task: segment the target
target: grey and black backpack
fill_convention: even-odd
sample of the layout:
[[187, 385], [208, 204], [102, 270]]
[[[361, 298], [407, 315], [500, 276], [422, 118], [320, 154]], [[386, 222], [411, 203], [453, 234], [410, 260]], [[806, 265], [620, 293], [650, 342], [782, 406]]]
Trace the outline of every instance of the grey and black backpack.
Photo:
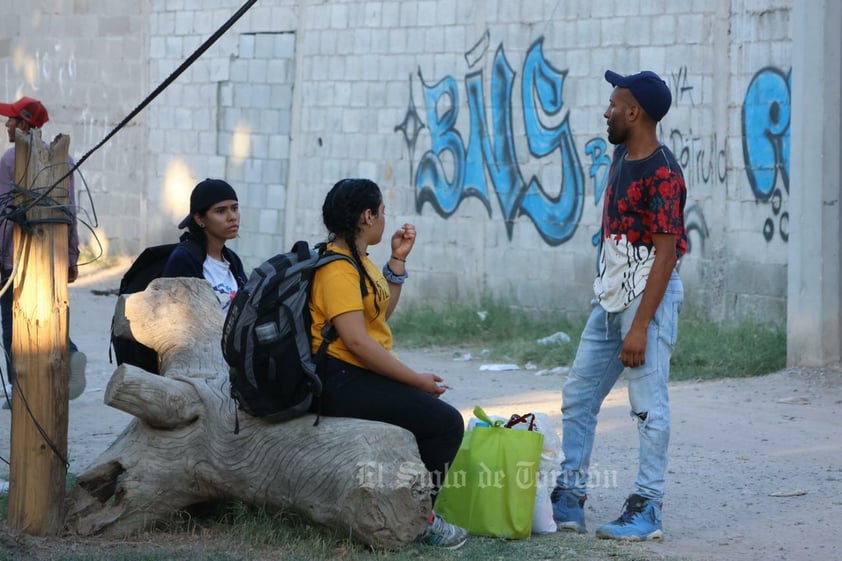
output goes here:
[[[308, 413], [313, 402], [321, 395], [322, 386], [316, 367], [325, 357], [328, 345], [336, 338], [335, 328], [328, 326], [323, 332], [324, 340], [315, 356], [311, 351], [311, 320], [308, 305], [312, 279], [317, 268], [339, 259], [344, 259], [357, 266], [352, 259], [342, 254], [325, 251], [323, 244], [312, 250], [305, 241], [297, 241], [290, 252], [276, 255], [253, 270], [245, 286], [238, 291], [227, 312], [222, 335], [222, 351], [229, 368], [230, 392], [240, 411], [273, 422], [282, 422]], [[237, 418], [235, 432], [240, 432]]]

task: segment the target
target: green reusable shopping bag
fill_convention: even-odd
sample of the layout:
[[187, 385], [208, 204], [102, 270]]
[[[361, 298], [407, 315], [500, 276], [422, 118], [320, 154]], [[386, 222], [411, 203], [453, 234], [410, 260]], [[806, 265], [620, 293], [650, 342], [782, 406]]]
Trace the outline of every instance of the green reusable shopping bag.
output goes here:
[[537, 476], [543, 444], [543, 434], [536, 432], [504, 428], [504, 421], [492, 421], [480, 407], [475, 407], [474, 416], [488, 423], [489, 427], [476, 427], [466, 434], [436, 499], [435, 511], [450, 523], [465, 528], [469, 533], [514, 539], [530, 537], [537, 487]]

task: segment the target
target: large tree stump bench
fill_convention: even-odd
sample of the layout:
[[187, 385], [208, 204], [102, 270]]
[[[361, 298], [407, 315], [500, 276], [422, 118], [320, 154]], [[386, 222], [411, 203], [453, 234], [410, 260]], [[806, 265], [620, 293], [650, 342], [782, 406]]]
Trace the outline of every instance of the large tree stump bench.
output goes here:
[[[157, 351], [161, 359], [161, 376], [124, 363], [116, 367], [103, 398], [106, 404], [135, 416], [123, 432], [80, 476], [67, 498], [66, 530], [81, 535], [124, 536], [162, 524], [190, 506], [216, 501], [238, 501], [273, 511], [283, 509], [298, 513], [315, 524], [340, 531], [374, 548], [394, 549], [410, 543], [422, 532], [431, 508], [429, 477], [421, 461], [413, 434], [394, 425], [354, 419], [322, 417], [316, 427], [311, 415], [274, 425], [237, 411], [229, 392], [228, 370], [221, 353], [222, 316], [210, 286], [202, 279], [155, 279], [144, 292], [118, 298], [113, 329], [117, 335], [130, 337]], [[240, 433], [234, 434], [235, 413], [239, 418]]]

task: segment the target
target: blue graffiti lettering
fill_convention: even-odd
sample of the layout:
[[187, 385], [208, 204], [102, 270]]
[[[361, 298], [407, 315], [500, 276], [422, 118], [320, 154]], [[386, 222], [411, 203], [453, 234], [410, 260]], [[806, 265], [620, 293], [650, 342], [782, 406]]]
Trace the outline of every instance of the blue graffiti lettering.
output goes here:
[[[530, 154], [539, 160], [558, 152], [563, 177], [557, 197], [548, 194], [536, 176], [524, 181], [518, 160], [513, 129], [514, 113], [512, 109], [515, 73], [509, 64], [502, 45], [498, 47], [492, 64], [490, 103], [485, 103], [483, 69], [465, 75], [466, 95], [470, 120], [467, 149], [456, 125], [459, 103], [456, 80], [449, 76], [431, 86], [422, 80], [431, 147], [421, 158], [414, 179], [416, 190], [416, 207], [419, 212], [427, 201], [444, 217], [452, 215], [464, 198], [472, 196], [481, 199], [491, 215], [489, 191], [494, 190], [501, 208], [508, 235], [511, 240], [515, 220], [520, 213], [532, 220], [543, 239], [550, 245], [559, 245], [572, 237], [581, 218], [584, 192], [584, 176], [574, 143], [568, 115], [564, 115], [556, 126], [547, 126], [542, 117], [555, 117], [561, 113], [563, 106], [563, 84], [566, 73], [551, 66], [542, 54], [543, 36], [529, 48], [524, 62], [521, 89], [525, 134]], [[487, 107], [491, 117], [489, 126]]]
[[[602, 201], [602, 197], [606, 186], [611, 163], [611, 157], [607, 152], [607, 142], [602, 138], [597, 137], [588, 141], [585, 146], [585, 153], [591, 157], [591, 164], [589, 174], [593, 181], [594, 185], [594, 204], [599, 205]], [[591, 240], [593, 247], [598, 247], [602, 240], [602, 233], [600, 228], [592, 236]], [[595, 270], [599, 271], [599, 251], [596, 252], [597, 257], [595, 263]]]
[[501, 45], [498, 49], [494, 59], [491, 86], [492, 128], [493, 144], [488, 135], [484, 98], [482, 90], [483, 76], [481, 71], [470, 74], [466, 79], [467, 94], [471, 121], [471, 129], [469, 145], [469, 176], [471, 180], [466, 187], [471, 188], [481, 181], [484, 189], [485, 169], [487, 169], [502, 209], [508, 234], [511, 239], [514, 218], [516, 214], [523, 182], [518, 166], [513, 134], [511, 101], [514, 78], [514, 74], [507, 61]]
[[765, 201], [771, 197], [779, 175], [787, 194], [789, 190], [790, 138], [790, 113], [791, 71], [785, 75], [779, 69], [768, 67], [759, 71], [752, 80], [745, 95], [742, 115], [743, 137], [743, 149], [746, 171], [751, 186], [758, 200]]
[[583, 209], [584, 187], [583, 172], [578, 158], [569, 124], [569, 114], [565, 115], [557, 127], [545, 127], [535, 101], [543, 112], [553, 117], [563, 109], [563, 84], [567, 72], [554, 69], [545, 58], [542, 50], [543, 38], [539, 38], [528, 51], [523, 67], [522, 96], [525, 128], [530, 153], [537, 158], [545, 157], [558, 150], [561, 157], [562, 182], [558, 197], [550, 197], [545, 191], [539, 180], [534, 176], [530, 179], [521, 208], [535, 223], [543, 237], [552, 245], [557, 245], [569, 239], [577, 228]]
[[607, 183], [608, 173], [610, 169], [611, 159], [607, 152], [607, 144], [604, 139], [597, 137], [588, 141], [585, 146], [585, 153], [591, 157], [591, 165], [589, 173], [594, 183], [594, 203], [598, 205], [601, 201], [603, 193]]
[[[456, 81], [451, 77], [446, 77], [433, 86], [427, 85], [419, 72], [424, 91], [427, 119], [431, 137], [431, 149], [422, 156], [417, 169], [415, 180], [417, 197], [416, 205], [419, 212], [424, 202], [429, 201], [444, 216], [449, 216], [454, 212], [465, 195], [462, 190], [463, 178], [465, 171], [465, 149], [459, 132], [454, 128], [458, 115], [459, 99]], [[448, 182], [443, 160], [444, 154], [449, 154], [452, 161], [452, 179]], [[440, 102], [445, 106], [440, 113], [439, 106]]]

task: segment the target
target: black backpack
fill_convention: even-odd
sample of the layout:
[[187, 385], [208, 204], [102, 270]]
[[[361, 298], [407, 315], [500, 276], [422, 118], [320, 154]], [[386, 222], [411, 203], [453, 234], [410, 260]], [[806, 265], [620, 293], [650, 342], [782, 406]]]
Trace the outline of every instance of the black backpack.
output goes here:
[[[314, 399], [320, 398], [322, 385], [316, 369], [326, 354], [327, 347], [336, 337], [335, 329], [330, 325], [322, 332], [324, 340], [315, 356], [311, 352], [311, 319], [308, 306], [311, 282], [317, 268], [339, 259], [344, 259], [357, 266], [352, 259], [342, 254], [326, 251], [323, 244], [312, 250], [305, 241], [297, 241], [290, 252], [276, 255], [253, 270], [245, 286], [239, 290], [229, 307], [224, 324], [221, 343], [224, 357], [229, 367], [230, 392], [240, 411], [273, 422], [282, 422], [308, 413]], [[235, 433], [239, 432], [239, 423], [236, 419]]]
[[[196, 243], [188, 238], [178, 243], [172, 243], [148, 247], [141, 252], [121, 279], [118, 295], [131, 294], [145, 290], [151, 281], [161, 276], [171, 253], [176, 247], [181, 246], [185, 248], [199, 261], [204, 261], [204, 253], [202, 248]], [[133, 365], [155, 374], [159, 374], [159, 359], [156, 351], [131, 339], [115, 336], [113, 330], [113, 319], [112, 321], [111, 344], [118, 365], [124, 363]]]

